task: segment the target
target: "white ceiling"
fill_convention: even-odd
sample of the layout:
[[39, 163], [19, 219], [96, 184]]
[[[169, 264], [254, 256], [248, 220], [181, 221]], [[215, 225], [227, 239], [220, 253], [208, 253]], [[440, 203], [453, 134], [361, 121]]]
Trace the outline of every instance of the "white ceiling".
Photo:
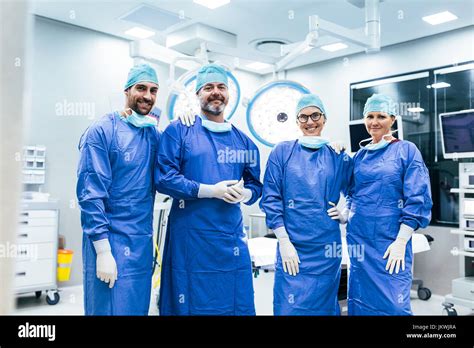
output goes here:
[[[248, 43], [259, 38], [278, 38], [294, 42], [302, 41], [308, 32], [308, 15], [317, 15], [323, 19], [351, 29], [364, 29], [365, 11], [344, 0], [234, 0], [229, 4], [214, 10], [208, 9], [195, 3], [191, 0], [94, 0], [83, 0], [79, 1], [67, 0], [56, 1], [46, 0], [33, 0], [32, 13], [131, 40], [124, 32], [137, 25], [119, 19], [143, 3], [174, 13], [182, 12], [187, 19], [155, 35], [152, 39], [159, 44], [165, 45], [166, 35], [180, 28], [199, 22], [237, 35], [237, 47], [231, 54], [237, 53], [245, 64], [249, 59], [272, 63], [276, 61], [277, 57], [262, 54]], [[386, 46], [440, 33], [474, 24], [474, 0], [385, 0], [380, 4], [381, 22], [381, 46]], [[300, 57], [288, 67], [295, 67], [364, 51], [362, 47], [349, 44], [349, 49], [331, 53], [318, 49], [314, 49]], [[421, 17], [447, 10], [455, 14], [459, 19], [441, 25], [433, 26], [423, 21]], [[293, 11], [295, 18], [289, 19], [289, 11]]]

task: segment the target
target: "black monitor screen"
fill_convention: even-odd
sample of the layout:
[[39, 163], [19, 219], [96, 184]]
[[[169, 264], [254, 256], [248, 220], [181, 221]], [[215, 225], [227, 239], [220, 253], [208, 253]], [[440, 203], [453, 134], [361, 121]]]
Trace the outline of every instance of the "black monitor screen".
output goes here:
[[[360, 123], [356, 124], [350, 124], [350, 134], [351, 152], [356, 152], [360, 149], [359, 142], [370, 137], [369, 133], [367, 132], [366, 127], [364, 123]], [[398, 129], [398, 120], [395, 120], [395, 122], [392, 128], [394, 130]], [[399, 138], [398, 132], [397, 132], [393, 134], [394, 137]], [[367, 143], [366, 143], [362, 145], [367, 145]]]
[[443, 115], [441, 117], [441, 123], [444, 146], [444, 152], [447, 154], [469, 152], [474, 152], [474, 112], [464, 112], [459, 114]]

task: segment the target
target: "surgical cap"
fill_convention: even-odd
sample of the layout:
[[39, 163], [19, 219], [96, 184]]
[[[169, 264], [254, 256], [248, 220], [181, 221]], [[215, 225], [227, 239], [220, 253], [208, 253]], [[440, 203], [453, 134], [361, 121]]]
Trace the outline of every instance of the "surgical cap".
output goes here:
[[299, 99], [296, 110], [296, 115], [298, 115], [301, 110], [307, 107], [313, 106], [319, 108], [324, 115], [326, 115], [325, 109], [323, 104], [321, 100], [317, 95], [313, 94], [305, 94]]
[[368, 113], [373, 112], [383, 112], [395, 116], [397, 115], [396, 106], [394, 102], [389, 96], [382, 94], [374, 94], [369, 98], [368, 98], [364, 107], [363, 116], [365, 117]]
[[209, 64], [200, 68], [197, 74], [196, 81], [196, 92], [200, 90], [202, 87], [208, 83], [222, 83], [228, 86], [228, 79], [226, 70], [222, 66], [215, 64]]
[[127, 81], [125, 85], [124, 90], [126, 90], [130, 87], [140, 82], [149, 82], [154, 83], [158, 85], [158, 79], [155, 71], [150, 65], [146, 64], [143, 64], [132, 67], [129, 72]]

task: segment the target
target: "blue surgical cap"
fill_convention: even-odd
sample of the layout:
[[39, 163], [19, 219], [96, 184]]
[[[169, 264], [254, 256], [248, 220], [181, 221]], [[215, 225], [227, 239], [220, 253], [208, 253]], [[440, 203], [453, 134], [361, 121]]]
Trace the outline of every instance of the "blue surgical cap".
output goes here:
[[126, 90], [130, 87], [140, 82], [149, 82], [159, 84], [157, 76], [155, 71], [150, 65], [146, 64], [143, 64], [132, 67], [129, 72], [127, 81], [125, 85], [124, 90]]
[[395, 116], [397, 115], [396, 106], [394, 102], [389, 96], [382, 94], [374, 94], [369, 98], [368, 98], [364, 107], [363, 116], [365, 117], [368, 113], [373, 112], [383, 112]]
[[200, 90], [202, 87], [208, 83], [222, 83], [228, 86], [228, 79], [226, 70], [222, 66], [215, 64], [207, 64], [200, 68], [197, 74], [196, 81], [196, 92]]
[[318, 95], [312, 94], [305, 94], [299, 99], [296, 110], [296, 115], [298, 115], [301, 110], [307, 107], [313, 106], [319, 108], [324, 115], [326, 115], [325, 109], [323, 104], [321, 100]]

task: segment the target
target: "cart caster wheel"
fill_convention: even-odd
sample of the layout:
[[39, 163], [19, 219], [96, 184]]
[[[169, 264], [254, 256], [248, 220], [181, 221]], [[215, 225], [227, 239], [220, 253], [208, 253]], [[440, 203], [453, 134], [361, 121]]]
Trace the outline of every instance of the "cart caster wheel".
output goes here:
[[418, 298], [424, 301], [426, 301], [431, 298], [431, 293], [430, 289], [422, 287], [420, 287], [417, 292]]
[[453, 308], [444, 308], [443, 311], [443, 315], [450, 316], [457, 316], [457, 311]]
[[35, 294], [36, 299], [39, 299], [41, 297], [42, 293], [42, 291], [36, 291]]
[[46, 302], [50, 305], [55, 305], [59, 302], [60, 298], [60, 297], [59, 293], [55, 292], [54, 295], [54, 299], [52, 299], [49, 297], [49, 293], [46, 297]]

